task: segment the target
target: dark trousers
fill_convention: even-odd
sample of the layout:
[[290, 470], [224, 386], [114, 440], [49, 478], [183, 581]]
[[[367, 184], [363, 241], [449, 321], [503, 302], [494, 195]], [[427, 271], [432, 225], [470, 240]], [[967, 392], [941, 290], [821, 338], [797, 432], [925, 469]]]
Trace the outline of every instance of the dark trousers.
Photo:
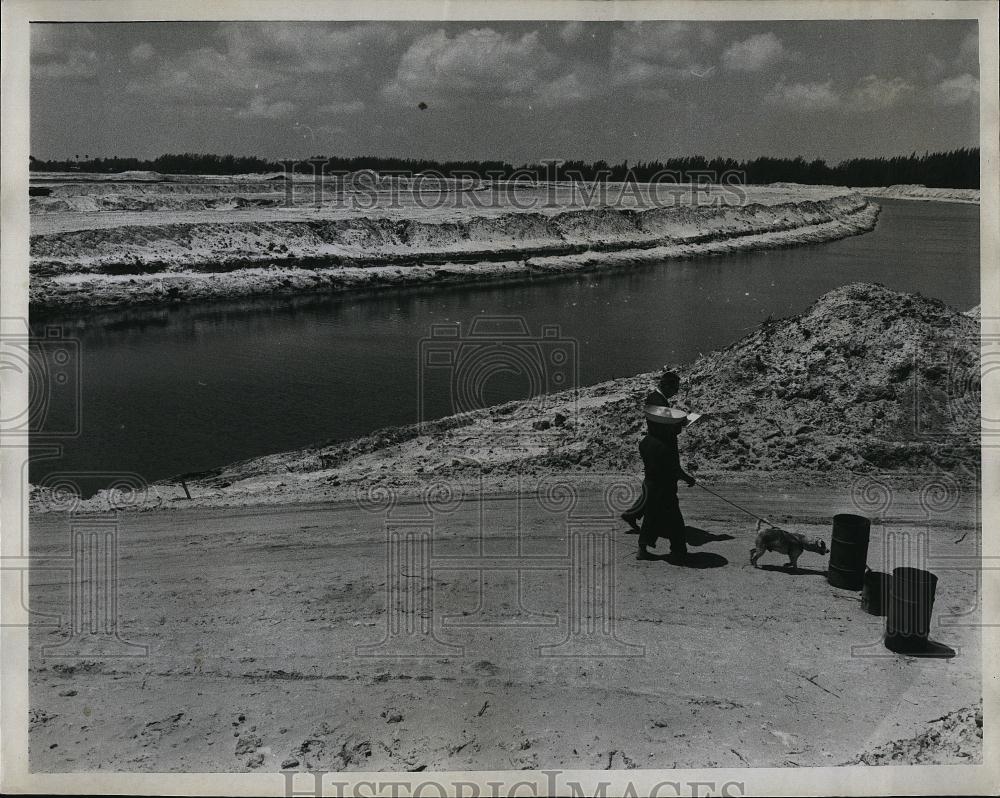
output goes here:
[[677, 553], [687, 552], [684, 518], [680, 510], [676, 487], [672, 491], [669, 486], [654, 486], [646, 483], [647, 502], [644, 508], [644, 516], [639, 539], [639, 545], [655, 547], [659, 537], [667, 537], [670, 542], [670, 551]]

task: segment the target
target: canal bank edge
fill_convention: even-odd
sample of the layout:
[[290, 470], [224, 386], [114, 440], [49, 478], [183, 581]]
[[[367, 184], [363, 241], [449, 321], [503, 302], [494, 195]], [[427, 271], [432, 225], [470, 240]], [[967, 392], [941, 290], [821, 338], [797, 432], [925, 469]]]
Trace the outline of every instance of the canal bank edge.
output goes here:
[[[703, 476], [851, 489], [877, 477], [905, 480], [940, 475], [949, 482], [975, 483], [978, 479], [980, 431], [978, 415], [948, 412], [950, 406], [979, 406], [976, 382], [943, 373], [941, 363], [962, 362], [973, 375], [979, 375], [979, 325], [977, 317], [918, 294], [898, 293], [875, 283], [854, 283], [826, 293], [802, 314], [781, 320], [769, 320], [737, 342], [681, 368], [684, 406], [707, 414], [681, 436], [681, 456]], [[126, 507], [115, 491], [101, 491], [89, 500], [70, 499], [75, 512], [203, 506], [247, 506], [322, 501], [364, 501], [371, 496], [421, 496], [434, 484], [497, 492], [516, 488], [522, 475], [575, 475], [573, 479], [632, 478], [638, 473], [637, 442], [644, 428], [640, 404], [656, 375], [642, 374], [530, 400], [520, 401], [424, 423], [382, 429], [362, 437], [254, 458], [205, 472], [160, 481], [132, 495]], [[31, 490], [32, 512], [62, 511], [67, 503], [40, 484]]]
[[[457, 249], [407, 253], [405, 249], [377, 257], [361, 257], [334, 243], [327, 254], [311, 254], [303, 250], [269, 262], [267, 248], [259, 261], [223, 254], [211, 242], [232, 235], [231, 226], [193, 224], [178, 238], [177, 231], [137, 226], [32, 237], [32, 261], [29, 297], [33, 313], [74, 312], [86, 309], [245, 299], [257, 297], [342, 292], [387, 287], [477, 282], [522, 281], [569, 273], [618, 268], [701, 256], [820, 243], [869, 232], [877, 222], [879, 206], [854, 193], [821, 200], [725, 209], [695, 207], [676, 209], [673, 220], [665, 210], [629, 211], [610, 208], [572, 212], [574, 226], [587, 225], [586, 214], [594, 214], [604, 225], [625, 227], [627, 232], [596, 240], [569, 240], [556, 223], [547, 222], [541, 239], [528, 240], [500, 229], [517, 220], [517, 213], [475, 221], [497, 228], [496, 259], [467, 262], [470, 252]], [[142, 263], [136, 253], [147, 247], [156, 248], [163, 236], [186, 243], [173, 259], [159, 264]], [[244, 234], [259, 237], [262, 228], [243, 222]]]

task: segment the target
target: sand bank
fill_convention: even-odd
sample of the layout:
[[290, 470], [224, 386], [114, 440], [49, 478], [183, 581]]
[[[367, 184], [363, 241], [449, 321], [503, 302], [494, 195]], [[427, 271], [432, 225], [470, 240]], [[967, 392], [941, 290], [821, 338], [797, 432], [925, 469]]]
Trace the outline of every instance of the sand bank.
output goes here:
[[778, 190], [749, 188], [745, 204], [727, 204], [718, 191], [701, 204], [681, 201], [670, 207], [608, 207], [514, 211], [507, 207], [421, 210], [412, 206], [361, 214], [357, 208], [276, 208], [37, 213], [33, 218], [30, 296], [33, 309], [50, 310], [212, 300], [446, 282], [521, 279], [580, 270], [611, 268], [690, 257], [821, 242], [866, 232], [876, 224], [878, 207], [857, 194], [821, 189]]
[[866, 196], [876, 198], [902, 199], [932, 201], [955, 202], [973, 204], [980, 204], [980, 189], [929, 188], [918, 184], [901, 185], [883, 187], [861, 187], [854, 189]]
[[[698, 473], [731, 476], [774, 475], [809, 485], [849, 485], [881, 473], [923, 476], [941, 472], [950, 481], [975, 481], [979, 454], [978, 397], [978, 320], [935, 300], [896, 292], [874, 284], [856, 284], [830, 291], [800, 316], [768, 322], [724, 350], [708, 354], [682, 369], [685, 388], [679, 402], [706, 415], [681, 436], [682, 455]], [[438, 482], [482, 491], [482, 479], [496, 490], [512, 489], [524, 474], [637, 474], [636, 446], [645, 426], [638, 409], [655, 375], [639, 375], [420, 424], [384, 429], [355, 440], [321, 443], [306, 449], [269, 455], [186, 477], [193, 498], [188, 501], [178, 480], [165, 480], [130, 502], [144, 509], [198, 505], [236, 506], [324, 500], [353, 500], [359, 493], [383, 490], [415, 496]], [[74, 509], [112, 510], [120, 498], [107, 490], [82, 503], [70, 498]], [[67, 508], [39, 487], [32, 498], [38, 511]], [[940, 366], [946, 363], [963, 363], [969, 372], [952, 373]]]

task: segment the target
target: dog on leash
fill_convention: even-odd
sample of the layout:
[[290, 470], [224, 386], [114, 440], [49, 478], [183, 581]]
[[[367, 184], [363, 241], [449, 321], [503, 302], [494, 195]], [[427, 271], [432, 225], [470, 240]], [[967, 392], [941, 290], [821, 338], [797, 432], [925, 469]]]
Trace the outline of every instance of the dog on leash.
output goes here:
[[756, 528], [757, 535], [755, 545], [750, 551], [750, 563], [757, 568], [757, 562], [767, 551], [785, 554], [789, 557], [789, 562], [784, 567], [797, 568], [797, 560], [805, 550], [824, 555], [829, 552], [825, 540], [819, 539], [810, 539], [802, 534], [787, 531], [783, 529], [771, 526], [765, 527], [764, 521], [758, 520]]

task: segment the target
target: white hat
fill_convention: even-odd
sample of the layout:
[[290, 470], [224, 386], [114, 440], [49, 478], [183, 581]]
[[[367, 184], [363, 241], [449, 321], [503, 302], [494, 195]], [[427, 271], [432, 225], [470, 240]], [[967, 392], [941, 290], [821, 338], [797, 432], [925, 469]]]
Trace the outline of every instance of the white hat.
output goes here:
[[646, 405], [644, 408], [644, 414], [647, 420], [654, 423], [668, 425], [679, 425], [683, 423], [687, 417], [687, 412], [678, 409], [655, 405]]

